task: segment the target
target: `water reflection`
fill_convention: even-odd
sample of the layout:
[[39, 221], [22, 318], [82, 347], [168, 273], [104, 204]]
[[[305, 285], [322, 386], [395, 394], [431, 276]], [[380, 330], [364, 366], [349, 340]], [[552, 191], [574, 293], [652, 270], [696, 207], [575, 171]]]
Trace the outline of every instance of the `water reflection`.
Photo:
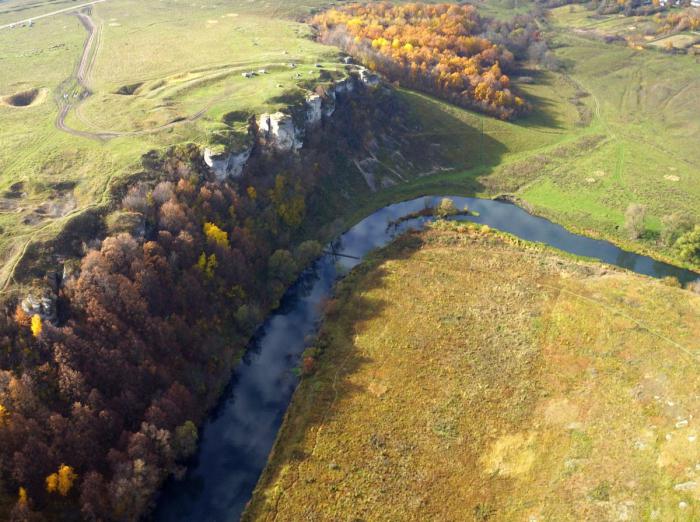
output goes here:
[[[408, 229], [422, 228], [427, 218], [413, 219], [389, 226], [400, 218], [437, 204], [441, 197], [427, 197], [388, 206], [358, 223], [328, 248], [342, 255], [325, 255], [306, 271], [284, 297], [279, 308], [262, 325], [235, 371], [220, 403], [203, 427], [198, 454], [183, 482], [169, 482], [164, 490], [155, 518], [161, 521], [231, 521], [239, 518], [264, 466], [297, 382], [293, 369], [297, 367], [309, 335], [315, 332], [321, 313], [320, 304], [329, 295], [336, 280], [359, 262], [369, 251], [387, 244], [392, 238]], [[452, 197], [458, 208], [468, 207], [480, 216], [461, 217], [511, 233], [527, 240], [545, 243], [568, 252], [595, 258], [654, 277], [674, 276], [684, 283], [698, 278], [698, 274], [622, 250], [609, 243], [575, 235], [548, 221], [528, 214], [518, 207], [507, 203], [472, 198]]]

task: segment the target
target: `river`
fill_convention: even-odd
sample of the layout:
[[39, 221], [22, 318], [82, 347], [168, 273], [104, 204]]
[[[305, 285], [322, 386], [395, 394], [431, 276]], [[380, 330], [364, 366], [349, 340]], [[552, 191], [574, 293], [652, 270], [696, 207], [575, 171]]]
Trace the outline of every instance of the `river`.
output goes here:
[[[417, 218], [404, 221], [395, 226], [391, 224], [428, 206], [435, 206], [442, 196], [420, 198], [387, 206], [359, 222], [333, 243], [333, 250], [343, 256], [325, 255], [308, 268], [285, 294], [278, 309], [272, 312], [251, 341], [218, 405], [202, 428], [199, 451], [183, 481], [169, 481], [162, 493], [154, 518], [160, 521], [233, 521], [239, 519], [263, 469], [298, 381], [294, 369], [298, 367], [301, 354], [316, 331], [322, 317], [321, 304], [332, 293], [333, 285], [369, 252], [388, 243], [399, 234], [409, 229], [421, 229], [430, 218]], [[449, 196], [460, 210], [466, 205], [479, 216], [459, 217], [516, 235], [525, 240], [541, 242], [570, 253], [590, 257], [652, 277], [674, 276], [684, 283], [700, 278], [699, 274], [623, 250], [610, 243], [573, 234], [558, 225], [531, 215], [515, 205], [498, 201]]]

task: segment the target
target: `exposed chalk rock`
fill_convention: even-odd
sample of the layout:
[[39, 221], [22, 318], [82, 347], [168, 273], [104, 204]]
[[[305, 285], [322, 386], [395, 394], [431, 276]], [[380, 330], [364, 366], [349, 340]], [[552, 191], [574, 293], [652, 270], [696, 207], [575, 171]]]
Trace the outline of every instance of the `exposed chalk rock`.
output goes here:
[[39, 315], [43, 321], [55, 322], [57, 317], [56, 306], [56, 296], [48, 292], [41, 294], [31, 294], [21, 301], [20, 305], [23, 311], [30, 316]]
[[[297, 121], [288, 113], [280, 112], [261, 114], [256, 121], [257, 129], [253, 123], [249, 129], [249, 137], [256, 137], [263, 151], [271, 149], [281, 152], [295, 152], [303, 147], [306, 131], [319, 125], [326, 118], [330, 118], [335, 112], [337, 105], [348, 97], [358, 95], [364, 88], [381, 84], [380, 77], [363, 68], [357, 73], [336, 82], [326, 90], [325, 94], [309, 93], [305, 100], [304, 106], [293, 108], [294, 114], [300, 113], [300, 117], [295, 117]], [[204, 163], [209, 166], [219, 181], [229, 178], [234, 178], [241, 175], [253, 151], [253, 144], [250, 143], [244, 147], [233, 151], [204, 148], [203, 155]]]
[[377, 74], [373, 73], [367, 69], [362, 69], [360, 72], [360, 79], [366, 86], [371, 87], [377, 87], [380, 83], [380, 79]]
[[310, 126], [314, 126], [321, 122], [323, 114], [322, 108], [323, 100], [320, 95], [316, 94], [310, 94], [306, 99], [306, 124]]
[[340, 95], [347, 94], [353, 92], [355, 88], [354, 81], [352, 78], [346, 78], [336, 82], [334, 89], [335, 93]]
[[303, 145], [300, 131], [295, 125], [291, 116], [281, 112], [271, 113], [263, 113], [258, 120], [258, 128], [261, 136], [266, 144], [280, 151], [295, 151], [300, 149]]
[[336, 97], [335, 90], [330, 90], [323, 99], [323, 116], [327, 118], [333, 115], [335, 111], [336, 107]]
[[240, 176], [252, 152], [252, 146], [248, 146], [242, 150], [234, 152], [215, 153], [209, 148], [205, 148], [204, 153], [204, 161], [212, 170], [219, 181], [229, 178], [234, 178]]

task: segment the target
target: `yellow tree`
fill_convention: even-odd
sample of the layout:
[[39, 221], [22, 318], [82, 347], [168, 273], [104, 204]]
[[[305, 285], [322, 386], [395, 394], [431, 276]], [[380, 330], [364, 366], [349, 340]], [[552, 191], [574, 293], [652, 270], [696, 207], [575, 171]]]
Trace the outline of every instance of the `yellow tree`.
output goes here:
[[222, 247], [229, 247], [228, 233], [221, 229], [215, 224], [210, 222], [206, 222], [203, 227], [206, 237]]
[[6, 423], [6, 419], [8, 415], [8, 413], [6, 407], [1, 404], [0, 405], [0, 426], [2, 426]]
[[203, 273], [207, 279], [212, 279], [218, 266], [218, 261], [215, 254], [211, 254], [208, 258], [204, 252], [202, 252], [198, 260], [197, 266]]
[[18, 499], [18, 504], [21, 506], [26, 506], [28, 502], [28, 499], [26, 490], [23, 486], [19, 488]]
[[49, 493], [55, 493], [58, 489], [58, 483], [59, 479], [58, 477], [58, 473], [53, 473], [46, 477], [46, 491]]
[[32, 316], [31, 323], [31, 330], [34, 337], [39, 337], [42, 332], [43, 328], [41, 317], [37, 314]]
[[63, 496], [67, 495], [71, 489], [74, 483], [78, 477], [74, 470], [71, 466], [61, 465], [59, 469], [58, 476], [58, 489], [59, 493]]
[[62, 464], [59, 468], [57, 473], [53, 473], [46, 478], [46, 490], [50, 493], [58, 492], [62, 496], [67, 496], [72, 488], [74, 483], [78, 477], [73, 468], [70, 466]]

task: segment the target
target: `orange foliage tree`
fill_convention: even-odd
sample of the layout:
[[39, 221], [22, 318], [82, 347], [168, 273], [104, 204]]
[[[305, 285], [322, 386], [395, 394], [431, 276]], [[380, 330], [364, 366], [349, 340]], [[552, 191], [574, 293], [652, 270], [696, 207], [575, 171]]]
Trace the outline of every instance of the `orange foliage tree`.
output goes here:
[[326, 11], [316, 16], [312, 22], [319, 32], [320, 40], [336, 45], [357, 58], [370, 68], [379, 71], [391, 79], [417, 89], [433, 93], [456, 103], [507, 119], [528, 110], [525, 101], [511, 92], [509, 78], [501, 71], [514, 63], [512, 52], [478, 35], [483, 31], [482, 22], [473, 6], [466, 5], [410, 3], [396, 6], [384, 3], [354, 5]]

